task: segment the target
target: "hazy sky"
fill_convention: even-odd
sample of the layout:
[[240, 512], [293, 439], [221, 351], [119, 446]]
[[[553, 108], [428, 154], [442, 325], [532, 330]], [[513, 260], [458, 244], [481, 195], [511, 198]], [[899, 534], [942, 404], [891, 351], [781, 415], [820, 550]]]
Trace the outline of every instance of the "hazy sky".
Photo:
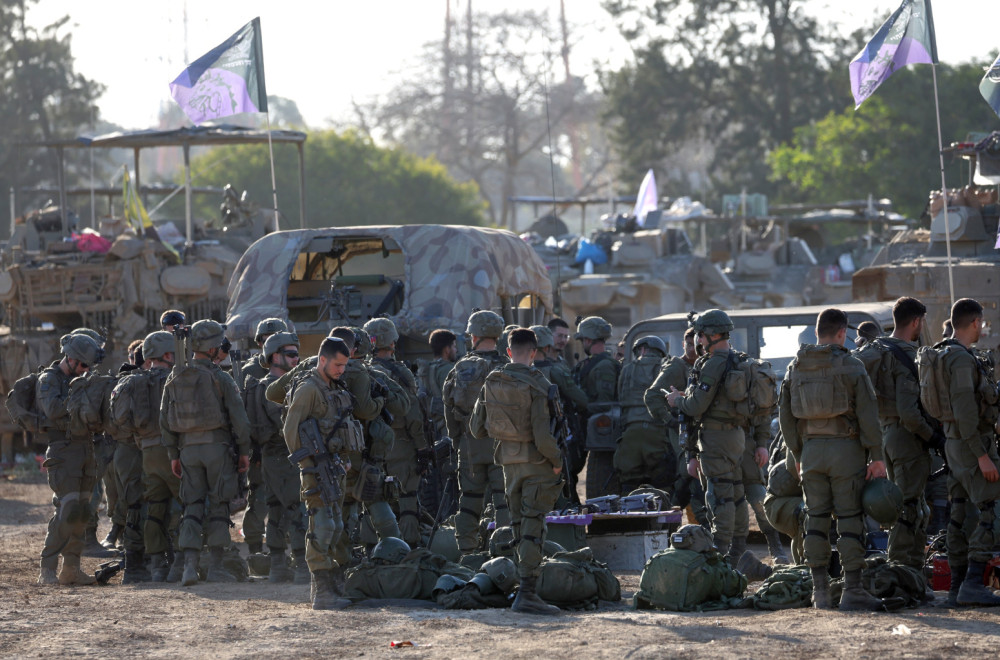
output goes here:
[[[328, 0], [319, 3], [203, 0], [199, 2], [135, 0], [43, 0], [29, 9], [29, 24], [39, 27], [68, 14], [76, 71], [108, 87], [99, 102], [104, 118], [130, 129], [154, 127], [160, 103], [171, 102], [167, 85], [186, 67], [184, 5], [187, 9], [187, 62], [192, 61], [218, 44], [256, 16], [261, 16], [267, 92], [294, 100], [311, 128], [323, 126], [331, 119], [349, 119], [352, 99], [362, 101], [392, 86], [425, 43], [442, 39], [446, 0]], [[937, 0], [934, 15], [940, 60], [957, 64], [975, 59], [990, 64], [1000, 43], [996, 30], [998, 0]], [[566, 0], [567, 14], [579, 41], [572, 52], [572, 67], [578, 76], [591, 71], [593, 60], [621, 62], [629, 51], [597, 0]], [[888, 17], [901, 0], [808, 0], [807, 9], [852, 28], [869, 24], [874, 13]], [[474, 0], [473, 10], [497, 7], [546, 9], [557, 19], [560, 0]], [[454, 11], [465, 7], [468, 0], [450, 0]]]

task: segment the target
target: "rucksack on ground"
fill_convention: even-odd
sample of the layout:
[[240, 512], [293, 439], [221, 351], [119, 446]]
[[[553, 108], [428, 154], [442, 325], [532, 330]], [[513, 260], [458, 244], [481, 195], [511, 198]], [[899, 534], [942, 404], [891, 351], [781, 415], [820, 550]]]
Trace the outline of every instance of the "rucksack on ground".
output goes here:
[[698, 611], [734, 607], [741, 601], [747, 585], [746, 577], [731, 567], [723, 556], [716, 551], [698, 552], [682, 549], [669, 548], [656, 554], [647, 561], [640, 578], [640, 587], [633, 599], [633, 607], [637, 609], [663, 609], [671, 611]]
[[13, 421], [28, 433], [41, 433], [42, 416], [36, 405], [36, 391], [40, 370], [31, 373], [17, 380], [12, 388], [7, 394], [5, 405]]
[[558, 552], [542, 560], [537, 586], [537, 595], [548, 603], [567, 609], [593, 609], [600, 600], [616, 602], [621, 599], [620, 583], [606, 565], [594, 559], [592, 551], [588, 546], [575, 551]]

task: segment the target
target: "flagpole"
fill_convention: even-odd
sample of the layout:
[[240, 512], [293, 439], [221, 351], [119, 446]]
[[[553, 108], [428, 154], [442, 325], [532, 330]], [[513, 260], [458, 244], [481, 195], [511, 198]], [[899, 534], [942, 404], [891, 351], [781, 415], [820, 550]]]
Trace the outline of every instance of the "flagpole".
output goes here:
[[273, 205], [275, 216], [274, 215], [275, 230], [280, 230], [280, 225], [278, 207], [276, 188], [276, 182], [274, 165], [273, 148], [269, 118], [269, 112], [265, 112], [270, 162], [270, 167], [272, 187]]
[[936, 115], [939, 152], [939, 157], [942, 186], [943, 216], [944, 216], [946, 251], [950, 301], [949, 306], [954, 304], [955, 300], [950, 233], [950, 226], [948, 212], [948, 205], [943, 152], [943, 145], [936, 74], [936, 64], [932, 62], [932, 74]]

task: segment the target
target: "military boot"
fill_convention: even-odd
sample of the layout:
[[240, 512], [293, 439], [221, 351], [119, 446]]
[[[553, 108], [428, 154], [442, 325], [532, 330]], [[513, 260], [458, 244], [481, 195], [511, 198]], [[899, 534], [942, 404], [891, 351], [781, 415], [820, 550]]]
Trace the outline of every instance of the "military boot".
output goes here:
[[992, 591], [986, 587], [983, 580], [986, 568], [985, 562], [970, 561], [965, 576], [960, 585], [957, 597], [957, 605], [968, 606], [1000, 606], [1000, 596], [996, 596]]
[[59, 585], [92, 585], [96, 583], [96, 579], [91, 575], [82, 571], [80, 567], [80, 555], [64, 555], [62, 569], [59, 573], [58, 578]]
[[210, 559], [208, 569], [206, 576], [206, 582], [237, 582], [237, 578], [223, 566], [223, 561], [224, 549], [221, 547], [210, 547]]
[[773, 568], [765, 564], [755, 556], [753, 552], [747, 549], [740, 558], [735, 568], [741, 573], [747, 577], [748, 581], [753, 582], [764, 580], [773, 572]]
[[[105, 538], [101, 543], [106, 549], [112, 550], [116, 549], [124, 531], [123, 526], [117, 523], [113, 523], [111, 528]], [[95, 539], [96, 537], [96, 530], [95, 532]]]
[[125, 567], [122, 579], [122, 584], [125, 585], [151, 581], [152, 577], [149, 570], [146, 567], [143, 553], [139, 551], [127, 551], [125, 555]]
[[745, 535], [733, 539], [726, 553], [726, 557], [732, 567], [735, 567], [743, 555], [747, 548], [746, 539]]
[[294, 560], [294, 576], [293, 580], [295, 584], [306, 584], [311, 582], [310, 571], [305, 558], [305, 549], [293, 550], [292, 553]]
[[349, 600], [336, 593], [336, 580], [333, 570], [326, 569], [313, 572], [311, 582], [313, 586], [311, 592], [312, 610], [333, 610], [342, 609], [351, 604]]
[[270, 567], [268, 575], [268, 581], [274, 583], [286, 583], [291, 582], [294, 578], [294, 572], [287, 566], [287, 558], [283, 550], [275, 548], [271, 548], [269, 556], [270, 558]]
[[946, 603], [950, 607], [959, 607], [958, 595], [965, 576], [968, 569], [968, 565], [950, 565], [951, 577], [950, 586]]
[[247, 542], [249, 554], [263, 554], [263, 541]]
[[173, 561], [169, 562], [169, 569], [167, 573], [166, 582], [171, 584], [181, 582], [185, 566], [185, 556], [184, 552], [179, 550], [174, 553]]
[[767, 542], [769, 553], [774, 560], [774, 565], [786, 565], [790, 563], [788, 556], [782, 546], [779, 534], [777, 530], [773, 529], [765, 534]]
[[[190, 549], [183, 551], [183, 574], [181, 580], [183, 586], [191, 586], [197, 584], [199, 579], [198, 572], [198, 566], [200, 554], [199, 550]], [[175, 565], [180, 563], [180, 553], [175, 556]], [[174, 573], [172, 568], [171, 573]]]
[[536, 590], [537, 577], [522, 577], [519, 588], [511, 609], [516, 612], [529, 614], [548, 615], [555, 615], [560, 612], [559, 608], [553, 605], [548, 604], [537, 595]]
[[53, 585], [58, 584], [57, 572], [59, 560], [59, 555], [50, 557], [42, 558], [40, 562], [40, 572], [37, 581], [37, 585]]
[[828, 572], [825, 567], [813, 567], [810, 569], [813, 582], [812, 601], [814, 609], [827, 610], [831, 609], [829, 594]]
[[839, 607], [840, 611], [884, 611], [883, 600], [870, 594], [862, 585], [861, 568], [844, 572], [844, 588]]
[[96, 528], [89, 528], [85, 531], [84, 540], [84, 549], [81, 556], [96, 558], [107, 558], [114, 557], [119, 555], [118, 551], [108, 549], [97, 540], [96, 532]]
[[169, 567], [164, 553], [154, 553], [149, 556], [149, 569], [152, 582], [162, 582], [166, 581], [168, 575]]

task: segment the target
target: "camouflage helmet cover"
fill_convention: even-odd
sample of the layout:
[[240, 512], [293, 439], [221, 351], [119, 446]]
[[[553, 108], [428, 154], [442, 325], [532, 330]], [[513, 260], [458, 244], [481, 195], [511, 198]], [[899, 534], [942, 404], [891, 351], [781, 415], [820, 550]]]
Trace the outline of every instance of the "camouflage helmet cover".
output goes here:
[[61, 338], [62, 351], [65, 356], [91, 366], [100, 363], [104, 357], [104, 351], [95, 340], [85, 334], [71, 334]]
[[258, 345], [262, 343], [264, 337], [279, 332], [283, 332], [288, 330], [287, 324], [282, 319], [276, 318], [267, 318], [258, 323], [255, 335], [255, 341]]
[[499, 339], [503, 333], [505, 328], [503, 318], [498, 314], [490, 310], [480, 310], [469, 316], [466, 333], [472, 336], [488, 338]]
[[175, 352], [176, 340], [173, 334], [163, 330], [150, 333], [143, 341], [142, 348], [142, 354], [145, 359], [161, 359], [166, 353]]
[[297, 334], [283, 331], [280, 331], [270, 335], [265, 341], [263, 348], [263, 357], [266, 363], [273, 354], [278, 352], [283, 346], [292, 345], [298, 346], [299, 342]]
[[611, 337], [612, 331], [612, 325], [602, 318], [596, 316], [592, 316], [584, 319], [578, 324], [575, 339], [605, 340]]
[[660, 338], [654, 335], [647, 335], [637, 340], [633, 346], [633, 352], [636, 352], [642, 348], [647, 347], [659, 351], [662, 357], [667, 355], [667, 348], [665, 342]]
[[528, 328], [533, 331], [536, 337], [538, 348], [542, 348], [554, 346], [554, 339], [552, 331], [546, 326], [536, 325]]
[[897, 485], [888, 479], [884, 478], [877, 478], [866, 482], [862, 494], [862, 505], [866, 514], [882, 525], [892, 525], [897, 521], [903, 502], [903, 494]]
[[410, 553], [411, 549], [409, 545], [403, 540], [393, 537], [389, 537], [380, 541], [374, 548], [371, 556], [372, 560], [379, 560], [386, 563], [393, 564], [399, 564]]
[[365, 323], [363, 327], [364, 331], [371, 337], [371, 343], [376, 350], [388, 348], [399, 339], [399, 335], [395, 325], [391, 319], [385, 318], [374, 318]]
[[221, 346], [224, 338], [225, 326], [213, 320], [200, 320], [193, 324], [190, 331], [191, 350], [199, 352], [204, 352]]
[[697, 316], [692, 322], [692, 327], [698, 332], [708, 335], [718, 335], [730, 332], [734, 329], [734, 325], [730, 317], [723, 311], [719, 309], [711, 309]]

